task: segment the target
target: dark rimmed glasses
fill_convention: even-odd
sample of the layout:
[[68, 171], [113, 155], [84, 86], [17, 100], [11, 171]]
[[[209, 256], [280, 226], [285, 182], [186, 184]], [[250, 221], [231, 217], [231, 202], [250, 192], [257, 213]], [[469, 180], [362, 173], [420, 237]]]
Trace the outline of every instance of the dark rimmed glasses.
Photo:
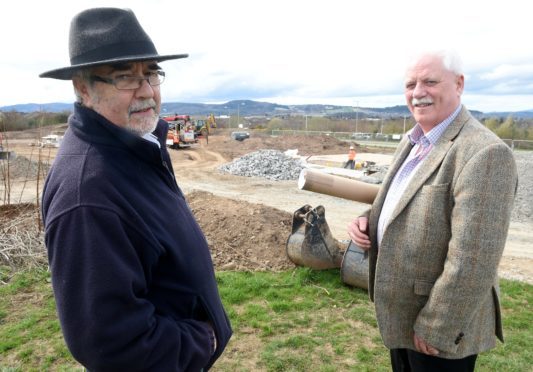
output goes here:
[[141, 87], [143, 81], [147, 81], [150, 86], [157, 86], [163, 83], [165, 79], [165, 71], [157, 71], [155, 72], [149, 72], [146, 76], [142, 77], [134, 76], [120, 76], [116, 78], [112, 79], [93, 75], [89, 78], [93, 81], [96, 81], [114, 85], [116, 89], [121, 90], [133, 90], [137, 89]]

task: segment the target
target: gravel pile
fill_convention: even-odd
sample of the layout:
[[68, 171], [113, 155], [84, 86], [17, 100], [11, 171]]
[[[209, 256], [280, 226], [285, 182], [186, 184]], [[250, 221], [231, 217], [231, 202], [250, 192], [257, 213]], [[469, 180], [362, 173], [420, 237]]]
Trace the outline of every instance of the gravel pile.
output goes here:
[[518, 188], [511, 219], [518, 222], [533, 222], [533, 152], [529, 151], [519, 152], [515, 151], [514, 153], [517, 166], [518, 176]]
[[241, 176], [254, 177], [262, 177], [271, 180], [294, 180], [298, 179], [300, 173], [303, 168], [299, 160], [294, 159], [277, 150], [260, 150], [245, 155], [237, 159], [230, 163], [222, 165], [218, 169], [223, 172]]

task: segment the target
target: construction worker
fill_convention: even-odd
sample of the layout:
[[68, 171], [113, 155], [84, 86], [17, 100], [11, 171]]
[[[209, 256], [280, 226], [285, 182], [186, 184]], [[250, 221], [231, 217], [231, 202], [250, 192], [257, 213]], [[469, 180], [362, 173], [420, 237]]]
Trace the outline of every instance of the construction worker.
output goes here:
[[348, 161], [345, 163], [344, 168], [354, 169], [355, 167], [355, 159], [356, 153], [355, 149], [353, 145], [351, 145], [349, 149], [348, 157]]

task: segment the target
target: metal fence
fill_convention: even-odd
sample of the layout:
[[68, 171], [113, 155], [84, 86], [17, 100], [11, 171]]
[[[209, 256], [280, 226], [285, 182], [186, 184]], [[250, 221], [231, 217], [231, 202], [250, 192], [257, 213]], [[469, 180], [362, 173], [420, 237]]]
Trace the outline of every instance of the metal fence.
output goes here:
[[317, 131], [295, 130], [290, 130], [280, 129], [278, 130], [272, 130], [271, 134], [274, 136], [290, 136], [294, 135], [303, 136], [330, 136], [336, 138], [340, 140], [351, 141], [372, 141], [395, 142], [399, 142], [403, 134], [392, 134], [370, 133], [337, 132], [327, 131]]
[[317, 131], [295, 130], [285, 130], [279, 129], [281, 130], [272, 130], [272, 135], [275, 136], [330, 136], [342, 140], [350, 140], [352, 133], [348, 132], [341, 132], [321, 131]]
[[533, 141], [531, 140], [519, 140], [507, 139], [503, 139], [503, 140], [511, 149], [516, 150], [533, 150]]

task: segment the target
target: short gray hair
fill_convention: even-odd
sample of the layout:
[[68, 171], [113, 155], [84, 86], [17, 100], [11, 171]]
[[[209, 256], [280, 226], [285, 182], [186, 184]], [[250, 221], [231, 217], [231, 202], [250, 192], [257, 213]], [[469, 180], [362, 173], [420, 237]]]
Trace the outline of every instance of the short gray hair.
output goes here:
[[463, 68], [462, 61], [459, 55], [456, 51], [450, 50], [444, 50], [437, 54], [441, 59], [446, 69], [453, 72], [457, 75], [463, 75]]
[[[93, 84], [93, 83], [90, 77], [91, 77], [92, 71], [90, 68], [84, 68], [86, 69], [81, 69], [73, 73], [72, 79], [77, 78], [88, 83], [89, 84]], [[81, 95], [79, 91], [77, 90], [75, 84], [74, 87], [74, 93], [76, 97], [76, 102], [82, 104], [83, 104], [83, 100]]]
[[435, 50], [423, 51], [416, 54], [411, 57], [409, 61], [408, 67], [410, 67], [423, 56], [431, 56], [439, 58], [442, 62], [444, 66], [447, 70], [452, 72], [457, 75], [463, 75], [463, 68], [462, 61], [459, 55], [455, 50], [449, 49], [443, 49], [439, 50]]

